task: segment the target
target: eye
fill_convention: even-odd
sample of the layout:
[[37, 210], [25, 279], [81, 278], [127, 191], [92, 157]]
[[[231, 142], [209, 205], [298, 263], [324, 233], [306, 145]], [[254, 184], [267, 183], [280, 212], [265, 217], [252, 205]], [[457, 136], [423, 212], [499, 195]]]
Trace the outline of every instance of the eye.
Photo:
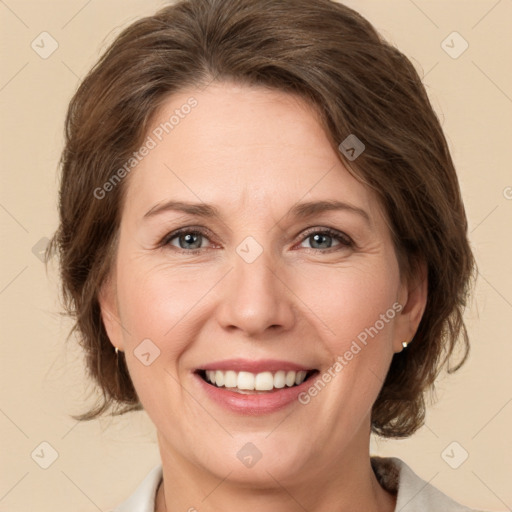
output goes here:
[[162, 240], [161, 245], [165, 246], [169, 245], [190, 253], [198, 252], [204, 248], [202, 244], [204, 240], [208, 240], [207, 235], [204, 231], [197, 229], [186, 228], [173, 232], [168, 235]]
[[[311, 250], [323, 252], [329, 252], [353, 247], [354, 243], [348, 235], [330, 228], [314, 228], [304, 234], [302, 240], [301, 247], [308, 248], [303, 246], [304, 242], [309, 241]], [[194, 254], [208, 247], [202, 243], [209, 240], [207, 232], [201, 229], [188, 227], [175, 231], [165, 236], [159, 245], [160, 247], [171, 246], [175, 248], [179, 251]]]
[[[315, 250], [319, 250], [323, 252], [331, 252], [324, 249], [329, 249], [340, 250], [340, 249], [352, 247], [354, 244], [351, 238], [341, 232], [328, 228], [318, 229], [320, 228], [315, 228], [308, 232], [303, 239], [303, 243], [308, 240], [311, 245], [311, 249]], [[333, 247], [333, 241], [338, 242]]]

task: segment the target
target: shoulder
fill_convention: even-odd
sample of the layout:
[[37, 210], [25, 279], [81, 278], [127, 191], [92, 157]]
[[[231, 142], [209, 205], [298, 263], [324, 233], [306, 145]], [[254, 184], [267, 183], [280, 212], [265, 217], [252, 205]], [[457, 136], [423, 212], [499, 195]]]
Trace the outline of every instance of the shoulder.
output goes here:
[[139, 485], [133, 494], [113, 511], [111, 512], [154, 512], [156, 493], [162, 479], [162, 466], [158, 465], [153, 468]]
[[397, 501], [395, 510], [402, 512], [437, 512], [442, 509], [445, 512], [480, 512], [455, 502], [432, 485], [419, 477], [413, 471], [407, 464], [400, 459], [396, 458], [372, 457], [371, 460], [372, 466], [377, 478], [382, 486], [387, 490], [397, 494]]

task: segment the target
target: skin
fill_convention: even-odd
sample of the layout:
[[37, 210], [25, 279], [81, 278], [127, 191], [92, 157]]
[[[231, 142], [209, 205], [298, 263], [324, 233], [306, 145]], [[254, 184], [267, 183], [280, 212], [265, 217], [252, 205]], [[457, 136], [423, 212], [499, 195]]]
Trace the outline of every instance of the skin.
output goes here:
[[[112, 344], [124, 351], [130, 373], [143, 406], [156, 426], [164, 476], [157, 495], [156, 510], [244, 511], [311, 512], [360, 510], [390, 512], [395, 508], [395, 497], [380, 487], [371, 468], [369, 455], [370, 413], [393, 356], [416, 331], [426, 304], [426, 279], [402, 280], [387, 221], [376, 196], [346, 170], [312, 109], [295, 96], [276, 90], [215, 82], [203, 90], [191, 89], [170, 97], [158, 113], [148, 134], [193, 95], [198, 104], [140, 163], [127, 180], [117, 256], [109, 279], [102, 289], [100, 299], [103, 319]], [[209, 362], [232, 358], [288, 360], [325, 372], [363, 330], [371, 326], [397, 302], [404, 307], [307, 406], [295, 403], [270, 414], [242, 415], [225, 409], [206, 396], [192, 371]], [[298, 201], [341, 200], [367, 212], [370, 221], [348, 210], [323, 212], [303, 220], [286, 214]], [[220, 217], [204, 218], [172, 210], [144, 219], [145, 212], [170, 200], [211, 203], [219, 209]], [[197, 246], [176, 237], [159, 246], [161, 239], [181, 227], [205, 228], [208, 235], [199, 240], [199, 253], [190, 253]], [[142, 340], [149, 338], [161, 351], [154, 363], [146, 367], [133, 353]], [[248, 264], [235, 250], [250, 235], [264, 250], [254, 262]], [[235, 455], [249, 441], [263, 454], [261, 460], [251, 468], [245, 467]], [[352, 238], [354, 246], [348, 246], [333, 237], [315, 242], [312, 235], [330, 227]]]

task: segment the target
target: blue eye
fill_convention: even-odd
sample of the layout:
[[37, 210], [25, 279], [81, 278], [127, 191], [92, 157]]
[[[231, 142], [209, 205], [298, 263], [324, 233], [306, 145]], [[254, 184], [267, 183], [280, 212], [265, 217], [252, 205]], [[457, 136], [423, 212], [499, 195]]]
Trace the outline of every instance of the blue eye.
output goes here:
[[[308, 239], [312, 246], [305, 248], [320, 252], [330, 252], [344, 249], [352, 247], [354, 244], [350, 237], [341, 232], [328, 228], [315, 228], [303, 235], [301, 245]], [[201, 229], [191, 228], [184, 228], [167, 235], [158, 246], [165, 247], [171, 247], [183, 253], [195, 254], [200, 252], [207, 247], [202, 246], [205, 240], [209, 240], [207, 232]]]
[[183, 250], [187, 252], [196, 252], [201, 249], [202, 242], [206, 235], [202, 231], [186, 229], [184, 230], [172, 233], [167, 237], [163, 240], [163, 245], [170, 245], [176, 247], [176, 245], [172, 243], [173, 240], [177, 240], [178, 244], [177, 248]]
[[[314, 250], [319, 250], [323, 252], [322, 249], [342, 248], [353, 247], [353, 241], [346, 235], [333, 229], [326, 229], [320, 230], [316, 229], [306, 234], [304, 241], [309, 240], [311, 245], [317, 245], [317, 247], [310, 247]], [[339, 243], [333, 246], [333, 240], [335, 240]]]

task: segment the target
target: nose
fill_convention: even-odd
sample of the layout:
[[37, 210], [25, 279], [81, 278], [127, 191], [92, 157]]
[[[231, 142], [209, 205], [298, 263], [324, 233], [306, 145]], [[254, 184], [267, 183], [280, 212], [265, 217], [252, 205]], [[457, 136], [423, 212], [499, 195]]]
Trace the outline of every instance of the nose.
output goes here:
[[276, 332], [289, 330], [293, 326], [295, 319], [295, 310], [293, 302], [294, 295], [287, 285], [285, 276], [281, 266], [265, 251], [254, 261], [249, 263], [236, 253], [233, 259], [233, 268], [226, 278], [217, 312], [218, 321], [224, 329], [233, 331], [238, 330], [247, 336], [263, 338]]

